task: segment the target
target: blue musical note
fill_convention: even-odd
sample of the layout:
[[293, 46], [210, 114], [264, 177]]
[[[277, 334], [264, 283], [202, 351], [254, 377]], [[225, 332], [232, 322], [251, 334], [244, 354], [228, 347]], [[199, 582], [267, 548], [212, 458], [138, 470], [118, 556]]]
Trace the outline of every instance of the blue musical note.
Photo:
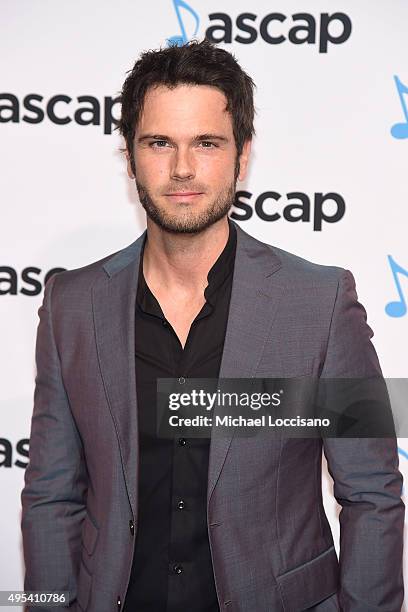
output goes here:
[[403, 97], [403, 93], [408, 94], [408, 87], [399, 80], [398, 76], [394, 75], [394, 78], [400, 100], [406, 122], [402, 123], [397, 123], [392, 126], [391, 131], [392, 136], [397, 139], [404, 139], [408, 138], [408, 111], [406, 103]]
[[399, 455], [400, 454], [406, 459], [408, 459], [408, 453], [400, 447], [396, 447], [398, 448]]
[[403, 294], [400, 282], [398, 278], [398, 273], [408, 277], [408, 271], [401, 267], [392, 257], [393, 256], [388, 255], [388, 258], [393, 276], [395, 284], [396, 285], [399, 297], [399, 300], [390, 302], [386, 305], [385, 310], [387, 314], [391, 317], [400, 317], [404, 316], [407, 312], [407, 305], [406, 300]]
[[[169, 38], [166, 40], [168, 46], [181, 46], [186, 43], [187, 43], [189, 39], [194, 37], [197, 33], [199, 25], [199, 17], [197, 13], [183, 0], [173, 0], [173, 4], [175, 9], [181, 32], [181, 35], [176, 35]], [[195, 28], [193, 33], [191, 37], [188, 37], [181, 14], [180, 10], [181, 8], [186, 10], [194, 17], [195, 23]]]

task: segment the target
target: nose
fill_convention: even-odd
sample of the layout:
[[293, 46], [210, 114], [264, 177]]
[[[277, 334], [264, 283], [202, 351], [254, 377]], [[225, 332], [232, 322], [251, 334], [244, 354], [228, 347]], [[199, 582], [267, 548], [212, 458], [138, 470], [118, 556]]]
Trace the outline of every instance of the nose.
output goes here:
[[195, 177], [195, 172], [193, 160], [191, 154], [187, 149], [180, 147], [176, 151], [173, 160], [173, 165], [171, 171], [171, 178], [178, 180], [187, 180], [191, 179]]

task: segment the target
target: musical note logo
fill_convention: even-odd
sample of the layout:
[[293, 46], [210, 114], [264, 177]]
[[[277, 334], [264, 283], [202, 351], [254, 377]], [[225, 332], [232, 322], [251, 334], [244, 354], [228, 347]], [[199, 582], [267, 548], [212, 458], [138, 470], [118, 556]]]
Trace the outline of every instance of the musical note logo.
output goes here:
[[408, 277], [408, 271], [401, 267], [392, 257], [393, 256], [388, 255], [389, 262], [399, 297], [399, 300], [393, 301], [388, 303], [385, 308], [386, 314], [390, 316], [395, 318], [404, 316], [407, 312], [407, 303], [402, 290], [400, 281], [398, 277], [399, 274]]
[[398, 449], [399, 454], [403, 456], [406, 459], [408, 459], [408, 454], [405, 450], [400, 447], [397, 447]]
[[397, 123], [392, 126], [391, 131], [392, 136], [397, 139], [404, 139], [408, 138], [408, 111], [406, 102], [404, 99], [403, 94], [408, 94], [408, 88], [405, 84], [401, 82], [398, 76], [394, 75], [394, 78], [400, 100], [403, 111], [405, 118], [405, 122], [401, 123]]
[[[181, 46], [186, 43], [187, 43], [189, 39], [194, 37], [197, 33], [199, 26], [199, 17], [195, 10], [183, 0], [173, 0], [173, 3], [181, 31], [181, 35], [176, 35], [169, 38], [166, 40], [168, 46]], [[181, 9], [192, 15], [195, 23], [194, 32], [188, 37], [187, 32], [181, 13]]]

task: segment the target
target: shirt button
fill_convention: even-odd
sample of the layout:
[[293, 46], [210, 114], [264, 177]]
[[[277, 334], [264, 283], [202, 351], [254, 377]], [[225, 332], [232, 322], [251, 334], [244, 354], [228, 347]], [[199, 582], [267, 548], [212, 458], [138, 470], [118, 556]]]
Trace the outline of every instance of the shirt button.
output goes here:
[[162, 322], [162, 324], [165, 328], [166, 326], [167, 328], [168, 324], [167, 320], [163, 319]]
[[180, 438], [178, 439], [178, 443], [181, 447], [182, 446], [186, 445], [186, 439], [184, 438]]
[[129, 526], [131, 535], [134, 536], [135, 529], [134, 527], [134, 523], [132, 519], [130, 520], [129, 521]]
[[183, 572], [183, 568], [182, 565], [178, 564], [175, 564], [173, 567], [173, 569], [174, 573], [179, 574], [181, 574]]
[[185, 378], [182, 376], [178, 378], [179, 385], [180, 384], [184, 384], [185, 382]]
[[183, 509], [185, 506], [185, 502], [182, 500], [181, 499], [178, 503], [178, 507], [179, 509]]
[[119, 595], [118, 594], [117, 601], [117, 607], [119, 611], [121, 607], [121, 599]]

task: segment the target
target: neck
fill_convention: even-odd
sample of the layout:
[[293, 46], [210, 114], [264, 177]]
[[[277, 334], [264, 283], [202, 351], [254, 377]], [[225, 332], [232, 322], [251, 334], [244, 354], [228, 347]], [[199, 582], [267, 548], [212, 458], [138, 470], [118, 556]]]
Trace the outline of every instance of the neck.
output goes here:
[[168, 291], [179, 290], [194, 295], [203, 291], [207, 285], [207, 276], [209, 271], [214, 264], [225, 247], [229, 236], [228, 218], [226, 216], [198, 234], [175, 234], [166, 232], [148, 218], [147, 223], [147, 240], [144, 252], [143, 265], [143, 272], [147, 283], [151, 286], [159, 286]]

